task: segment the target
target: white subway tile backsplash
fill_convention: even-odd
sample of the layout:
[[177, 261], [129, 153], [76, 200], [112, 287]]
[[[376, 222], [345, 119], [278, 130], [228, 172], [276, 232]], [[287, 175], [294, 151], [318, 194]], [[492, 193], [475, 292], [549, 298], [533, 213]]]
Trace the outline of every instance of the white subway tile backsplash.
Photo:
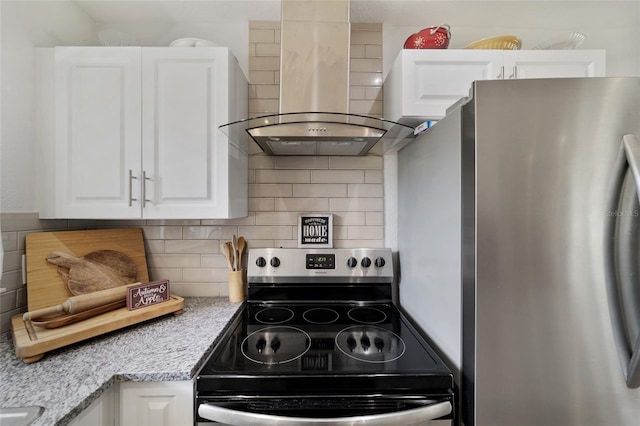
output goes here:
[[366, 212], [356, 211], [351, 212], [337, 212], [333, 213], [333, 220], [334, 226], [357, 225], [366, 225]]
[[253, 85], [260, 84], [277, 84], [279, 81], [277, 75], [274, 71], [266, 70], [268, 71], [262, 70], [249, 70], [249, 80]]
[[[376, 183], [383, 183], [383, 174], [382, 170], [366, 170], [364, 171], [365, 175], [365, 180], [364, 182], [369, 184]], [[359, 182], [355, 182], [353, 183], [357, 183]]]
[[382, 198], [332, 198], [329, 200], [330, 206], [329, 211], [383, 211], [384, 204]]
[[383, 184], [348, 184], [348, 189], [347, 193], [348, 197], [366, 197], [370, 198], [373, 197], [380, 198], [384, 196], [383, 189]]
[[232, 226], [214, 225], [212, 226], [194, 226], [184, 227], [184, 239], [187, 240], [191, 239], [200, 240], [213, 239], [218, 240], [222, 239], [225, 240], [229, 240], [232, 238], [233, 234], [237, 232], [237, 226]]
[[330, 157], [330, 169], [371, 169], [382, 170], [383, 164], [383, 156], [362, 156], [358, 157]]
[[171, 288], [174, 284], [182, 281], [182, 268], [156, 268], [148, 267], [149, 277], [152, 282], [153, 281], [166, 279], [170, 281]]
[[201, 268], [217, 268], [221, 269], [228, 268], [227, 260], [225, 259], [223, 255], [216, 255], [210, 254], [212, 255], [201, 255]]
[[263, 155], [255, 155], [249, 157], [249, 167], [250, 171], [252, 170], [256, 171], [260, 169], [267, 169], [267, 170], [275, 168], [275, 157]]
[[5, 252], [18, 249], [18, 232], [5, 232], [3, 228], [2, 233], [2, 245]]
[[267, 225], [288, 225], [293, 226], [297, 225], [298, 217], [298, 212], [260, 212], [256, 214], [256, 225], [262, 226]]
[[383, 226], [384, 224], [384, 213], [382, 212], [364, 212], [365, 216], [365, 225], [378, 226]]
[[347, 197], [347, 184], [339, 184], [335, 183], [333, 184], [293, 184], [293, 196], [296, 197]]
[[255, 183], [311, 183], [311, 171], [307, 170], [255, 170]]
[[168, 239], [181, 239], [183, 235], [182, 234], [183, 227], [179, 226], [143, 226], [143, 235], [146, 240], [161, 239], [163, 240]]
[[275, 211], [284, 212], [325, 212], [329, 210], [329, 198], [320, 198], [310, 197], [308, 198], [279, 198], [275, 199]]
[[[280, 43], [274, 43], [255, 43], [255, 50], [254, 52], [255, 56], [267, 56], [280, 57]], [[279, 69], [279, 63], [278, 66]], [[275, 34], [274, 37], [275, 39]]]
[[344, 240], [348, 238], [348, 227], [346, 226], [336, 226], [334, 223], [334, 240]]
[[249, 34], [249, 42], [259, 43], [260, 42], [272, 43], [276, 42], [276, 31], [271, 28], [257, 28], [250, 25]]
[[185, 253], [220, 253], [220, 245], [218, 240], [166, 240], [165, 245], [165, 252], [170, 253], [178, 254]]
[[275, 169], [301, 169], [305, 170], [324, 169], [329, 169], [329, 157], [323, 156], [295, 157], [273, 157], [275, 162]]
[[244, 236], [244, 238], [248, 240], [259, 239], [294, 239], [293, 226], [244, 226], [239, 228], [239, 234]]
[[361, 170], [338, 170], [333, 169], [329, 170], [311, 170], [311, 183], [364, 183], [365, 179], [365, 171]]
[[384, 230], [383, 226], [348, 226], [347, 234], [347, 238], [357, 240], [357, 239], [364, 240], [378, 240], [384, 238]]
[[249, 184], [249, 197], [291, 197], [293, 194], [293, 188], [292, 184]]
[[149, 268], [196, 268], [201, 266], [200, 258], [200, 254], [155, 254], [147, 254], [147, 263]]
[[147, 253], [164, 253], [165, 251], [165, 240], [146, 240], [144, 241], [145, 251]]
[[257, 212], [266, 211], [275, 211], [275, 202], [274, 198], [255, 198], [249, 198], [248, 209], [251, 211]]
[[228, 268], [184, 268], [183, 271], [183, 282], [188, 283], [223, 282], [227, 282], [227, 276]]
[[257, 98], [274, 99], [278, 99], [279, 97], [280, 86], [276, 84], [271, 85], [265, 84], [255, 86], [255, 97]]

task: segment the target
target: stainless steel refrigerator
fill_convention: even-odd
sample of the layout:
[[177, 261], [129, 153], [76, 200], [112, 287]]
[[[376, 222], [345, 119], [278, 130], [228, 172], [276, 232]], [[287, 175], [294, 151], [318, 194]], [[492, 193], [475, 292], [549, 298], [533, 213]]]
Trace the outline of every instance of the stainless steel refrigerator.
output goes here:
[[588, 78], [474, 82], [469, 98], [450, 110], [445, 118], [398, 152], [398, 217], [399, 299], [401, 307], [418, 323], [454, 369], [461, 393], [461, 418], [465, 425], [611, 425], [636, 426], [640, 423], [640, 233], [640, 78]]

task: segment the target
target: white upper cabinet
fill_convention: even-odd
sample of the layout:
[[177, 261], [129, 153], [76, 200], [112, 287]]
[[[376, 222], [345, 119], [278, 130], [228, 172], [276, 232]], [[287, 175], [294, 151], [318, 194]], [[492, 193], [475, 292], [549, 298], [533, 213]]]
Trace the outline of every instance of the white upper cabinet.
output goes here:
[[462, 98], [468, 96], [472, 81], [481, 80], [527, 78], [584, 77], [605, 76], [605, 52], [601, 50], [546, 51], [542, 50], [519, 51], [497, 50], [421, 50], [408, 49], [400, 52], [384, 82], [384, 115], [386, 119], [415, 125], [427, 119], [438, 119], [443, 117], [449, 107]]
[[247, 216], [248, 168], [247, 147], [235, 145], [218, 130], [218, 126], [245, 117], [247, 112], [247, 81], [228, 48], [60, 47], [53, 49], [39, 49], [39, 74], [42, 84], [38, 91], [42, 104], [40, 137], [42, 158], [40, 162], [42, 188], [40, 218], [130, 219], [135, 218], [226, 218]]

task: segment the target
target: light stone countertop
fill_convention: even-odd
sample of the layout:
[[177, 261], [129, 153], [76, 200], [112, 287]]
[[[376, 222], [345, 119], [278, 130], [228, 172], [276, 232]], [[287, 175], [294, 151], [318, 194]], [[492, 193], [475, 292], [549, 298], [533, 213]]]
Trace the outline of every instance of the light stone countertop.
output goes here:
[[49, 352], [39, 362], [28, 364], [16, 357], [10, 332], [0, 335], [0, 407], [22, 407], [36, 405], [45, 407], [44, 413], [32, 425], [66, 425], [98, 398], [115, 382], [131, 381], [146, 382], [191, 380], [203, 363], [218, 337], [238, 311], [242, 303], [230, 303], [227, 298], [187, 298], [183, 314], [176, 316], [171, 314], [140, 323]]

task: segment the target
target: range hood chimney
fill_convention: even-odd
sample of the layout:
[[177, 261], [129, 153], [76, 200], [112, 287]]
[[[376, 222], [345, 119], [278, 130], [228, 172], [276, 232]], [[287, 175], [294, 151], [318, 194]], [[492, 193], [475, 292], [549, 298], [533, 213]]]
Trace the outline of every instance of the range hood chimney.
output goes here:
[[413, 128], [397, 123], [365, 115], [349, 114], [348, 108], [349, 104], [350, 10], [349, 0], [282, 0], [281, 21], [280, 114], [257, 117], [228, 124], [219, 128], [233, 140], [250, 137], [269, 155], [364, 155], [382, 139], [390, 146], [412, 134]]

